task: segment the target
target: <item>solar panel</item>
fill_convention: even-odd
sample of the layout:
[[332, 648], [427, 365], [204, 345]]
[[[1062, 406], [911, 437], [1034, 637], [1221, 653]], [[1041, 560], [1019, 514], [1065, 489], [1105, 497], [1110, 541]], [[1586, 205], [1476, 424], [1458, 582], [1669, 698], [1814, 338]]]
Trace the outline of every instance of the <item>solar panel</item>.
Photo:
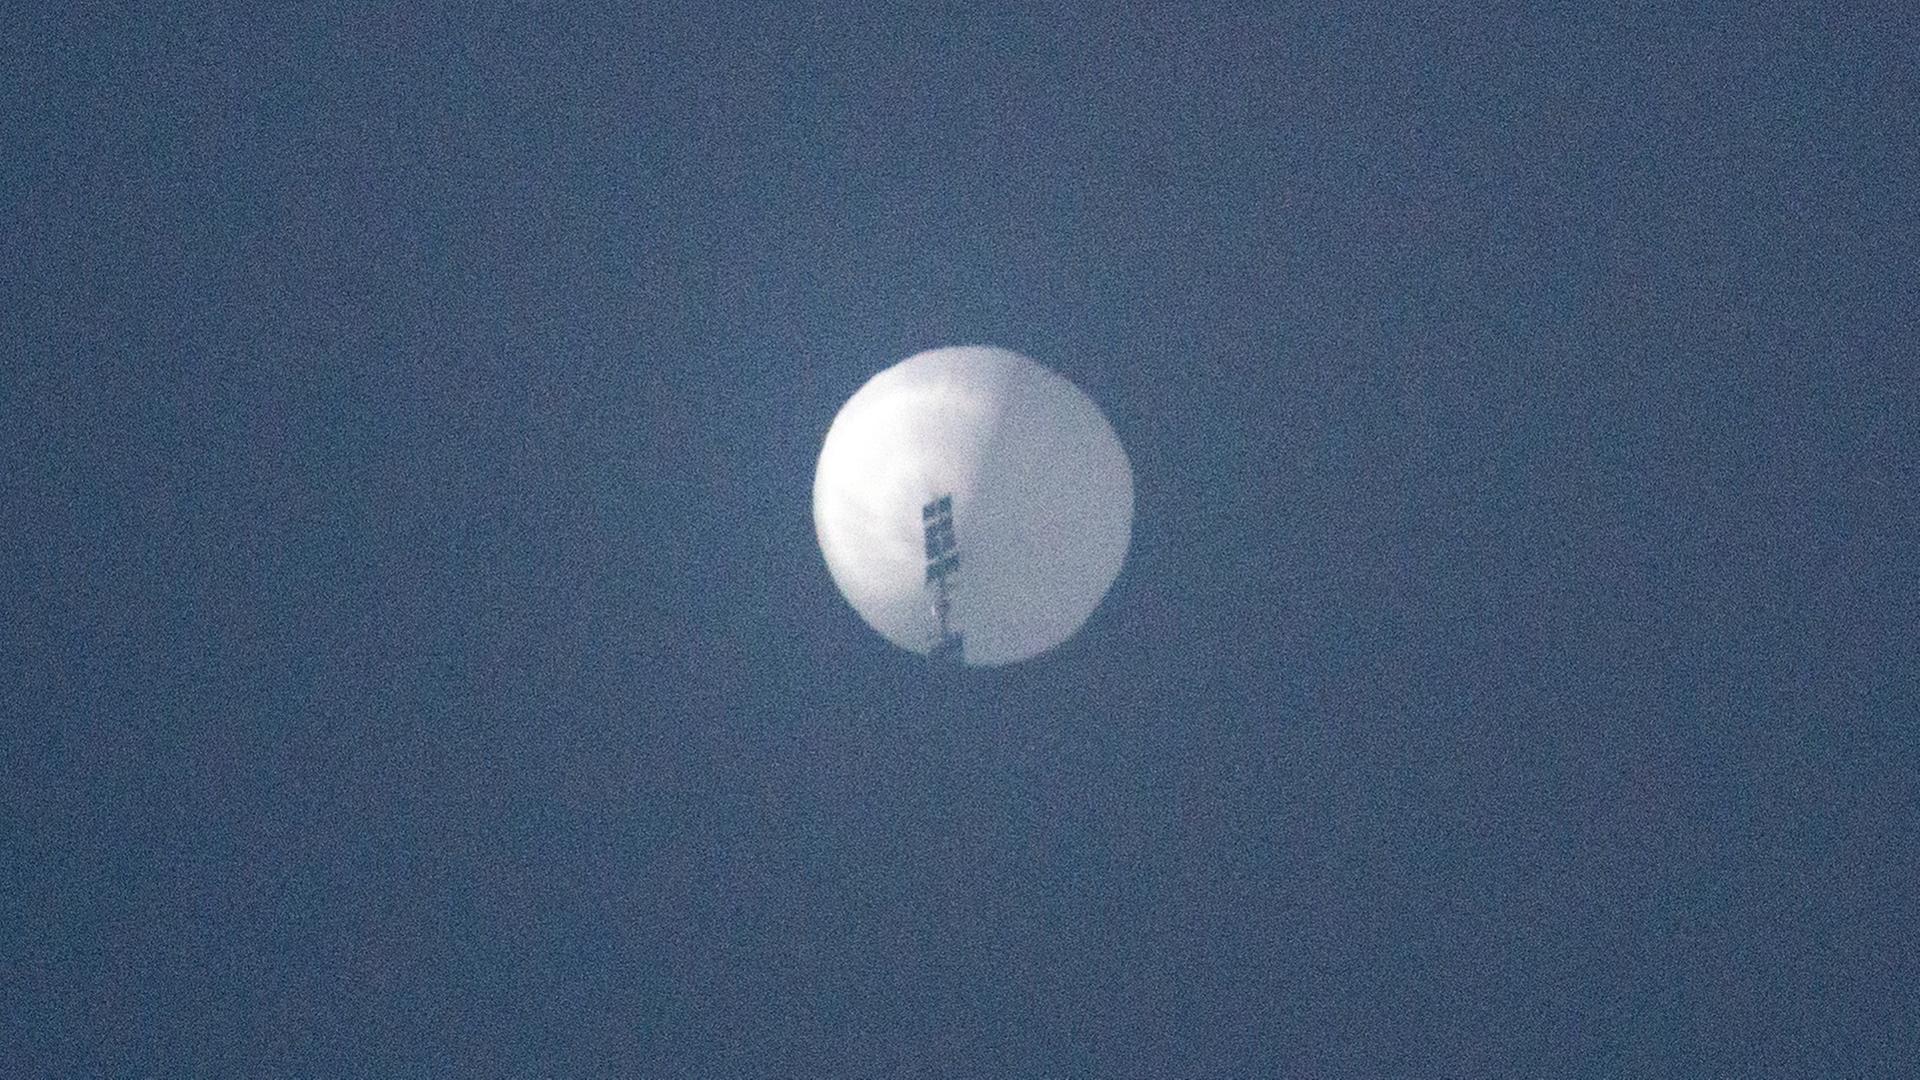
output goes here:
[[931, 607], [937, 626], [937, 636], [932, 654], [935, 659], [958, 662], [962, 659], [961, 636], [949, 626], [951, 576], [959, 566], [951, 495], [943, 495], [924, 504], [922, 512], [926, 559], [926, 581], [931, 588]]

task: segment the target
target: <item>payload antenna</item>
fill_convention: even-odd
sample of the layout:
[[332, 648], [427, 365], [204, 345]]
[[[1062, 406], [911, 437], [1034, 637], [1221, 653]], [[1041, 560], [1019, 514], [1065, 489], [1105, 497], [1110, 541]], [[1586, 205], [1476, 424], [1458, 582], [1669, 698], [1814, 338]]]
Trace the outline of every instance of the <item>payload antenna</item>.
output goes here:
[[931, 606], [939, 636], [929, 654], [933, 660], [956, 664], [964, 662], [962, 636], [950, 626], [951, 596], [954, 575], [959, 565], [951, 495], [946, 493], [923, 505], [922, 515], [927, 563], [926, 582], [931, 594]]

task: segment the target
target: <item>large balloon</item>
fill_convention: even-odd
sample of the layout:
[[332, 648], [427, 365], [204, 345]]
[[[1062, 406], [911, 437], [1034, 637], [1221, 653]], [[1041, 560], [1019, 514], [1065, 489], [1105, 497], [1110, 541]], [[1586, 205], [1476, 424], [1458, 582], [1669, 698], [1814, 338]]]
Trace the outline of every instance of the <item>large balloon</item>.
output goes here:
[[813, 506], [817, 535], [830, 572], [845, 597], [873, 629], [901, 648], [981, 666], [1005, 664], [1041, 654], [1074, 634], [1096, 608], [1119, 571], [1129, 546], [1133, 511], [1132, 475], [1126, 453], [1096, 405], [1072, 383], [1017, 353], [972, 345], [924, 351], [875, 375], [841, 409], [828, 432], [816, 471]]

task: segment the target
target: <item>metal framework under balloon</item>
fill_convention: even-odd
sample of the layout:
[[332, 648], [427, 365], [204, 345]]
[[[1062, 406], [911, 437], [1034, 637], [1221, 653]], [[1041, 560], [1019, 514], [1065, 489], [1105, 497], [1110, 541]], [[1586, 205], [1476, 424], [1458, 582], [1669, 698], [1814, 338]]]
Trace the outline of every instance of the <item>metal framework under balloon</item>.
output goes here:
[[952, 663], [962, 663], [963, 645], [962, 635], [952, 629], [949, 622], [953, 576], [960, 565], [953, 519], [951, 493], [924, 504], [922, 513], [927, 563], [926, 580], [932, 591], [932, 610], [936, 621], [938, 638], [930, 653], [931, 659]]

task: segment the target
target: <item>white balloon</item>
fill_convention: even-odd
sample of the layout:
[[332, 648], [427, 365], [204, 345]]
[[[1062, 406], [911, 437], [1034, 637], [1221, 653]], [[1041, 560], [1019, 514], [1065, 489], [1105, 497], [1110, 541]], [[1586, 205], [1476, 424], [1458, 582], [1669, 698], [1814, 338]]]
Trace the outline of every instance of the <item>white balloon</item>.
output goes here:
[[950, 494], [958, 567], [951, 577], [949, 626], [961, 636], [964, 662], [987, 667], [1026, 659], [1059, 645], [1078, 630], [1099, 604], [1122, 566], [1130, 541], [1133, 507], [1132, 473], [1125, 451], [1096, 404], [1068, 380], [1009, 350], [968, 345], [924, 351], [875, 375], [841, 408], [827, 435], [816, 471], [813, 506], [817, 536], [831, 574], [844, 596], [872, 628], [899, 647], [927, 655], [942, 640], [923, 524], [923, 506]]

